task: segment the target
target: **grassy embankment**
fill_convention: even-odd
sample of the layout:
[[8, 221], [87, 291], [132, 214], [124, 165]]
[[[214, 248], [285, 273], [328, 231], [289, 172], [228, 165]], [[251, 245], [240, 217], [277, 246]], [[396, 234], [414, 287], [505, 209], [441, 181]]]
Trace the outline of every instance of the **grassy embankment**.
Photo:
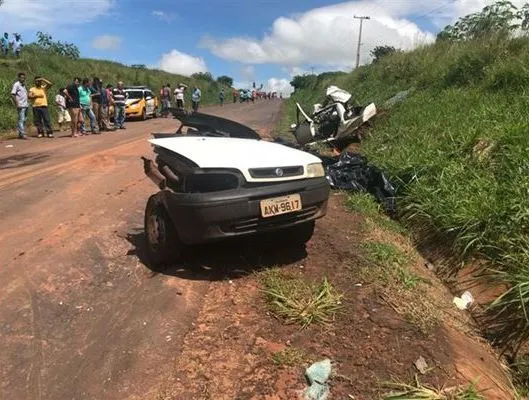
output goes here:
[[280, 127], [283, 136], [295, 117], [294, 101], [299, 101], [310, 110], [314, 102], [321, 101], [326, 85], [335, 84], [352, 92], [361, 104], [374, 101], [379, 105], [400, 90], [415, 89], [407, 100], [377, 117], [370, 138], [364, 142], [363, 150], [373, 162], [387, 171], [398, 186], [401, 215], [422, 234], [433, 233], [450, 241], [458, 255], [488, 260], [487, 271], [494, 270], [493, 283], [501, 287], [505, 282], [510, 289], [489, 311], [486, 332], [496, 344], [514, 354], [529, 335], [529, 321], [525, 311], [529, 304], [529, 177], [528, 151], [529, 147], [529, 99], [526, 94], [529, 83], [529, 38], [493, 39], [452, 44], [440, 42], [411, 52], [394, 54], [372, 65], [363, 67], [349, 74], [324, 74], [307, 79], [308, 86], [299, 90], [285, 104], [285, 115]]
[[[69, 84], [74, 76], [91, 78], [96, 76], [102, 79], [104, 84], [111, 83], [115, 85], [117, 81], [122, 80], [128, 85], [148, 85], [157, 95], [163, 84], [170, 83], [173, 89], [179, 82], [183, 82], [192, 87], [196, 85], [202, 89], [203, 104], [210, 104], [217, 101], [220, 85], [215, 82], [194, 79], [157, 70], [141, 69], [132, 68], [115, 62], [89, 59], [83, 59], [75, 60], [26, 47], [19, 60], [13, 57], [0, 57], [0, 104], [0, 137], [16, 127], [16, 112], [13, 107], [10, 95], [11, 87], [19, 72], [26, 72], [28, 81], [28, 89], [32, 85], [34, 77], [38, 75], [45, 77], [53, 82], [55, 86], [48, 92], [48, 100], [52, 117], [55, 122], [56, 116], [53, 100], [58, 89]], [[187, 95], [190, 103], [190, 89]], [[31, 123], [31, 112], [29, 117]]]

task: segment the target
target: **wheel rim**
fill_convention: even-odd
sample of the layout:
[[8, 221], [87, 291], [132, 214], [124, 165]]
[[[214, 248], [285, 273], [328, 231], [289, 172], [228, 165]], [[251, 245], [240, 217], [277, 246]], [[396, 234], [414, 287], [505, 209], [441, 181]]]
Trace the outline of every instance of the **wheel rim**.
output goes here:
[[162, 221], [160, 216], [155, 212], [148, 216], [147, 225], [147, 236], [150, 247], [155, 250], [158, 249], [163, 242], [164, 234], [164, 225]]

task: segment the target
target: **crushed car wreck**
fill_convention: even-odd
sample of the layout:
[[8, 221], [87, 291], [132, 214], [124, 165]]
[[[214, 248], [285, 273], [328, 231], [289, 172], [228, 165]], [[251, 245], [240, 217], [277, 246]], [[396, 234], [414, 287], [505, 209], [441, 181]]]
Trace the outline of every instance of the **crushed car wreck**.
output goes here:
[[355, 132], [364, 124], [377, 114], [376, 105], [372, 103], [366, 106], [355, 106], [352, 101], [352, 94], [335, 86], [329, 86], [326, 91], [326, 98], [324, 104], [314, 104], [314, 113], [310, 116], [305, 112], [299, 103], [296, 103], [297, 110], [296, 121], [291, 127], [297, 142], [302, 146], [308, 145], [319, 142], [326, 142], [333, 143], [353, 139]]
[[148, 254], [152, 265], [163, 265], [175, 258], [185, 246], [234, 237], [273, 233], [272, 242], [279, 247], [291, 244], [304, 244], [312, 237], [315, 220], [324, 216], [330, 189], [321, 160], [314, 155], [278, 144], [260, 140], [255, 131], [229, 120], [197, 113], [191, 115], [174, 112], [175, 116], [190, 129], [186, 135], [180, 134], [181, 130], [172, 135], [155, 134], [155, 139], [150, 140], [156, 155], [155, 161], [144, 158], [144, 169], [146, 174], [161, 190], [149, 198], [145, 212], [145, 228]]

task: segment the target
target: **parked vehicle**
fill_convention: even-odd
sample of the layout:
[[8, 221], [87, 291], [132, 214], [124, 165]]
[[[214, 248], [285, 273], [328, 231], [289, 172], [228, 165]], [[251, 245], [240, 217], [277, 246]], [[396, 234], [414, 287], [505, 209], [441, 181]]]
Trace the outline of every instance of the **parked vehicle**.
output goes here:
[[128, 94], [128, 98], [125, 110], [127, 118], [140, 118], [145, 121], [149, 117], [157, 118], [159, 110], [159, 102], [157, 97], [153, 95], [152, 91], [148, 88], [144, 86], [134, 86], [125, 88], [125, 90]]
[[296, 103], [297, 110], [296, 123], [290, 126], [298, 143], [303, 146], [318, 142], [335, 142], [353, 139], [358, 128], [377, 114], [376, 105], [372, 103], [367, 106], [355, 106], [351, 101], [352, 97], [350, 93], [335, 86], [330, 86], [326, 92], [326, 100], [324, 104], [314, 104], [314, 113], [310, 116], [305, 112], [299, 103]]
[[[154, 134], [155, 138], [150, 140], [156, 155], [155, 161], [143, 158], [145, 173], [161, 190], [150, 197], [145, 210], [145, 227], [148, 253], [153, 266], [165, 264], [180, 253], [185, 246], [229, 238], [256, 235], [272, 238], [273, 245], [279, 248], [286, 246], [303, 244], [311, 238], [314, 230], [315, 220], [325, 215], [330, 188], [320, 159], [314, 155], [279, 144], [261, 140], [256, 132], [245, 126], [226, 119], [198, 113], [189, 114], [172, 109], [174, 115], [183, 123], [177, 134]], [[187, 128], [187, 134], [182, 134], [182, 126]]]

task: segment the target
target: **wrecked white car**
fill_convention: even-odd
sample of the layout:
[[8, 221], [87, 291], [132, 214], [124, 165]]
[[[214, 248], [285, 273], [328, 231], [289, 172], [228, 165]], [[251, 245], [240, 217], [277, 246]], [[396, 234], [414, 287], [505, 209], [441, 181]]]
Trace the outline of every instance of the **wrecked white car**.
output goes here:
[[372, 103], [364, 107], [355, 106], [351, 104], [352, 95], [348, 92], [335, 86], [329, 86], [326, 91], [326, 101], [322, 104], [314, 104], [314, 113], [310, 116], [304, 111], [299, 103], [296, 103], [297, 109], [297, 114], [296, 123], [290, 127], [298, 143], [303, 146], [318, 142], [338, 142], [353, 139], [355, 132], [364, 124], [376, 115], [377, 111], [375, 104]]
[[[155, 138], [150, 141], [156, 155], [155, 161], [144, 158], [144, 169], [146, 174], [161, 190], [149, 198], [145, 212], [145, 228], [148, 254], [153, 265], [163, 265], [178, 256], [184, 246], [228, 238], [259, 234], [274, 233], [273, 240], [277, 246], [303, 244], [311, 238], [315, 224], [315, 220], [325, 215], [330, 188], [320, 159], [314, 155], [278, 144], [260, 140], [258, 134], [249, 128], [229, 120], [198, 113], [188, 114], [173, 112], [183, 125], [175, 135], [154, 134]], [[181, 134], [184, 125], [188, 128], [187, 134]]]

